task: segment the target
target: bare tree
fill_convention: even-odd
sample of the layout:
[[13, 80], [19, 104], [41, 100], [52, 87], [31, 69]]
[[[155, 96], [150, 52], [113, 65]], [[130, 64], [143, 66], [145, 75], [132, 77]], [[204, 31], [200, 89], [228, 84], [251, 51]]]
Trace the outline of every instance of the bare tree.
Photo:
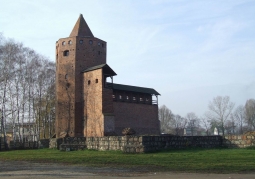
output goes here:
[[225, 135], [224, 131], [224, 127], [225, 123], [229, 118], [232, 111], [234, 107], [234, 103], [230, 101], [230, 100], [229, 96], [221, 97], [223, 96], [217, 96], [211, 102], [210, 101], [208, 106], [209, 110], [206, 114], [206, 117], [212, 121], [214, 121], [219, 122], [221, 130], [222, 130], [222, 134]]
[[187, 123], [187, 119], [179, 115], [175, 115], [174, 118], [174, 122], [175, 134], [178, 135], [182, 135], [184, 134], [184, 130], [186, 127]]
[[239, 105], [235, 110], [232, 116], [236, 122], [237, 123], [239, 132], [237, 133], [242, 134], [243, 134], [244, 130], [243, 132], [243, 128], [245, 121], [246, 117], [245, 116], [245, 109], [243, 105]]
[[[0, 98], [1, 130], [1, 134], [4, 138], [6, 144], [6, 136], [8, 131], [6, 131], [6, 126], [8, 123], [8, 128], [12, 128], [13, 139], [19, 139], [20, 141], [27, 140], [24, 134], [26, 132], [24, 126], [25, 125], [29, 124], [30, 132], [34, 129], [33, 122], [39, 121], [36, 118], [42, 119], [44, 126], [37, 125], [39, 130], [41, 126], [44, 128], [55, 118], [50, 116], [55, 114], [53, 101], [55, 97], [55, 90], [50, 90], [55, 82], [55, 64], [51, 62], [46, 58], [38, 54], [31, 49], [23, 46], [23, 44], [9, 39], [5, 39], [0, 35]], [[48, 109], [46, 115], [42, 116], [40, 113], [45, 107]], [[40, 99], [46, 100], [46, 103], [39, 103]], [[40, 109], [40, 112], [36, 109]], [[52, 130], [53, 126], [50, 127]]]
[[245, 108], [246, 121], [251, 128], [250, 128], [252, 131], [252, 127], [254, 131], [255, 129], [255, 99], [250, 99], [246, 101]]
[[187, 122], [188, 124], [187, 129], [189, 129], [191, 133], [191, 136], [196, 135], [197, 135], [196, 132], [199, 126], [199, 120], [195, 113], [191, 112], [186, 115]]
[[172, 132], [173, 118], [174, 116], [171, 110], [164, 105], [162, 105], [161, 107], [160, 105], [158, 112], [160, 123], [161, 133], [172, 133], [173, 131]]
[[205, 117], [201, 117], [200, 120], [202, 124], [206, 131], [206, 135], [209, 136], [210, 134], [210, 121]]

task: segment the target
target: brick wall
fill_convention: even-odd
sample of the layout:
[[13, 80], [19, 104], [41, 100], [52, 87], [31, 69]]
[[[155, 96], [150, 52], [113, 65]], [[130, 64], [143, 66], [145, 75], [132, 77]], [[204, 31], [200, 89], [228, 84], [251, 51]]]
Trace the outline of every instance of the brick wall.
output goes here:
[[[106, 63], [106, 51], [107, 43], [97, 38], [91, 37], [70, 37], [59, 39], [56, 44], [56, 110], [56, 136], [61, 138], [61, 135], [66, 133], [70, 136], [83, 136], [83, 126], [82, 128], [83, 120], [83, 96], [82, 92], [83, 86], [83, 75], [80, 73], [84, 70], [90, 67]], [[68, 55], [64, 54], [68, 50]]]
[[136, 131], [136, 135], [158, 135], [160, 134], [160, 130], [158, 116], [158, 106], [156, 105], [140, 104], [133, 103], [119, 102], [113, 102], [114, 111], [115, 119], [115, 131], [117, 135], [122, 135], [122, 130], [125, 128], [129, 127], [135, 130]]
[[[84, 92], [84, 104], [85, 102], [84, 109], [84, 115], [85, 119], [84, 130], [84, 136], [95, 136], [99, 137], [104, 135], [104, 127], [102, 109], [103, 111], [102, 103], [103, 105], [102, 98], [102, 94], [103, 78], [102, 69], [98, 69], [96, 70], [95, 70], [84, 73], [84, 88], [83, 86]], [[98, 82], [96, 84], [96, 80], [97, 78]]]

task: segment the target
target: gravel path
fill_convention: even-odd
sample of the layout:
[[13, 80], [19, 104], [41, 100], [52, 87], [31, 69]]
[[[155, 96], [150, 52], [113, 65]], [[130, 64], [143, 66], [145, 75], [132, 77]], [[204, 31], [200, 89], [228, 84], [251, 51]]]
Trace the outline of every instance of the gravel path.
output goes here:
[[119, 178], [124, 179], [126, 178], [131, 179], [255, 179], [255, 174], [208, 174], [186, 173], [180, 173], [166, 172], [154, 173], [147, 171], [144, 169], [137, 169], [115, 168], [111, 168], [103, 167], [105, 168], [90, 167], [76, 166], [72, 165], [52, 164], [26, 162], [10, 161], [0, 161], [0, 179], [26, 179], [28, 178], [32, 179], [36, 178], [41, 179], [55, 179], [59, 178], [82, 179], [115, 179]]

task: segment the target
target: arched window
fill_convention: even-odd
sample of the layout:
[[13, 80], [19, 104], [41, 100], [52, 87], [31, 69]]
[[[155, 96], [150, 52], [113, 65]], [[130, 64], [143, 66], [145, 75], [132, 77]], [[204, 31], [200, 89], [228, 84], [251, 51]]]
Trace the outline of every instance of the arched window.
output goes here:
[[68, 44], [71, 45], [72, 43], [71, 39], [70, 41], [69, 39]]
[[67, 43], [64, 41], [63, 40], [62, 45], [65, 45]]

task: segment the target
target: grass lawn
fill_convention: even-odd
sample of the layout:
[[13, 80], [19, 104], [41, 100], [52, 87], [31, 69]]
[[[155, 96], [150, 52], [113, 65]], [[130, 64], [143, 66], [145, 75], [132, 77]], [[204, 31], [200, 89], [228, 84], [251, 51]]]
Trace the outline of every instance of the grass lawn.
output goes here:
[[93, 166], [102, 167], [106, 166], [119, 167], [138, 167], [150, 169], [150, 171], [171, 171], [194, 172], [224, 173], [235, 173], [255, 172], [255, 149], [197, 149], [175, 150], [162, 151], [157, 153], [135, 154], [124, 154], [119, 151], [98, 151], [88, 150], [80, 151], [62, 152], [58, 150], [48, 149], [40, 149], [36, 150], [27, 150], [5, 151], [0, 152], [0, 161], [9, 160], [16, 160], [39, 162], [61, 163], [68, 164], [75, 164], [87, 166]]

